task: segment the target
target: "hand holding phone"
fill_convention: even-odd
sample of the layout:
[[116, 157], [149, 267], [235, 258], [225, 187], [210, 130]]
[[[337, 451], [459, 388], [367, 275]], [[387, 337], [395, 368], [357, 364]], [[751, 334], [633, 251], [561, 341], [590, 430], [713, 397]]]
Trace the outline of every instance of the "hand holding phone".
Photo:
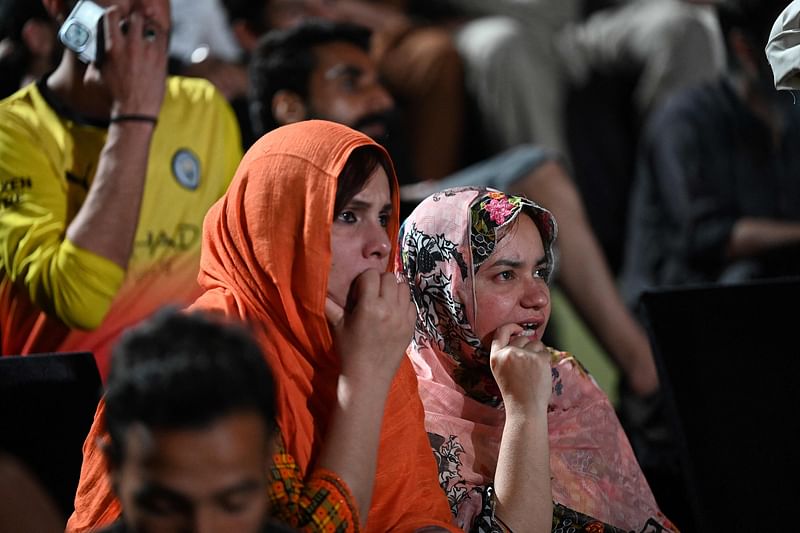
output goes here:
[[[102, 61], [105, 49], [104, 28], [103, 17], [106, 10], [91, 0], [79, 0], [76, 4], [61, 27], [58, 33], [59, 40], [69, 49], [75, 52], [81, 61], [87, 64], [94, 63], [99, 65]], [[148, 40], [155, 40], [156, 34], [152, 28], [144, 28], [143, 37]], [[120, 25], [121, 32], [126, 35], [129, 25], [128, 20], [123, 20]]]
[[76, 53], [81, 61], [89, 65], [82, 78], [85, 86], [101, 86], [111, 99], [111, 114], [142, 114], [157, 117], [164, 95], [167, 70], [169, 23], [169, 10], [160, 4], [146, 15], [134, 5], [126, 7], [115, 5], [105, 8], [90, 0], [78, 0], [59, 31], [59, 38], [66, 47]]
[[104, 49], [103, 30], [103, 17], [105, 9], [90, 0], [79, 0], [76, 4], [61, 27], [58, 33], [59, 40], [69, 49], [75, 52], [83, 63], [100, 63]]

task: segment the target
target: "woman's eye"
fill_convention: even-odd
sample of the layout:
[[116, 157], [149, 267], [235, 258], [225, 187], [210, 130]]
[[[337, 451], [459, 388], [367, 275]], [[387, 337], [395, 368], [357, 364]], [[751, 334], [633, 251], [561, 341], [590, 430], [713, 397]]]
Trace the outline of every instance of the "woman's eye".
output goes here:
[[387, 227], [389, 223], [389, 219], [390, 219], [389, 215], [384, 213], [380, 215], [379, 220], [380, 223], [382, 227]]
[[543, 266], [534, 271], [534, 275], [535, 277], [543, 279], [547, 279], [549, 275], [549, 267], [545, 266]]
[[507, 281], [513, 279], [514, 275], [512, 271], [502, 271], [504, 272], [500, 272], [497, 276], [497, 279], [503, 281]]
[[337, 220], [348, 223], [353, 223], [357, 221], [355, 214], [349, 211], [343, 211], [337, 216]]

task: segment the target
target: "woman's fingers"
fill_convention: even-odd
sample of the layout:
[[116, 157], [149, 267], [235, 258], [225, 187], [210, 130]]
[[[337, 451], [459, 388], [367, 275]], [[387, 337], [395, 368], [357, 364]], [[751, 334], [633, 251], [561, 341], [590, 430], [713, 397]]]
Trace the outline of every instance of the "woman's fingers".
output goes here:
[[388, 384], [402, 360], [413, 335], [416, 313], [407, 283], [398, 282], [394, 274], [382, 272], [373, 269], [363, 272], [354, 280], [348, 305], [344, 309], [326, 302], [326, 316], [331, 323], [337, 347], [343, 359], [343, 374], [383, 378]]
[[354, 279], [355, 299], [355, 304], [362, 300], [370, 301], [378, 297], [381, 291], [381, 284], [380, 273], [374, 269], [367, 269]]
[[522, 327], [515, 323], [509, 323], [498, 328], [495, 332], [491, 347], [491, 351], [494, 352], [507, 346], [509, 343], [513, 335], [523, 330]]
[[102, 19], [104, 34], [104, 50], [107, 54], [111, 52], [111, 50], [120, 45], [119, 43], [122, 41], [122, 32], [120, 27], [121, 17], [120, 8], [117, 6], [111, 6], [106, 10]]
[[331, 297], [326, 297], [325, 306], [325, 314], [328, 321], [332, 328], [337, 328], [342, 321], [344, 315], [344, 309], [330, 298]]

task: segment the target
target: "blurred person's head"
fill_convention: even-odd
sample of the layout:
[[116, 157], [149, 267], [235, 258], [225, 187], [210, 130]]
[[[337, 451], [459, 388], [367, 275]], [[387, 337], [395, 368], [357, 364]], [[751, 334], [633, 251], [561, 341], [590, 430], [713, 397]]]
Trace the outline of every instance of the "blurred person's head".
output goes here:
[[340, 123], [362, 132], [384, 145], [394, 122], [394, 101], [380, 81], [377, 67], [369, 55], [370, 31], [355, 25], [314, 20], [286, 30], [274, 30], [263, 37], [253, 53], [250, 66], [251, 88], [251, 117], [257, 132], [263, 133], [282, 125], [309, 119], [322, 119]]
[[255, 532], [262, 529], [269, 513], [267, 492], [269, 472], [276, 434], [274, 385], [271, 373], [259, 347], [249, 334], [230, 324], [221, 324], [199, 313], [185, 314], [174, 311], [164, 311], [126, 333], [115, 347], [105, 395], [105, 423], [110, 438], [104, 449], [109, 461], [113, 486], [122, 506], [123, 519], [130, 530], [136, 532], [219, 531]]
[[776, 19], [788, 3], [787, 0], [721, 0], [718, 5], [719, 19], [728, 52], [729, 68], [755, 87], [764, 88], [768, 94], [775, 93], [769, 64], [763, 51], [768, 41], [771, 29]]
[[0, 98], [10, 95], [22, 86], [44, 75], [56, 66], [61, 49], [56, 36], [57, 28], [47, 12], [41, 0], [0, 0]]
[[784, 10], [776, 20], [770, 33], [769, 39], [764, 51], [773, 72], [776, 90], [796, 90], [800, 88], [798, 75], [800, 62], [798, 31], [798, 20], [800, 16], [800, 2], [792, 1]]

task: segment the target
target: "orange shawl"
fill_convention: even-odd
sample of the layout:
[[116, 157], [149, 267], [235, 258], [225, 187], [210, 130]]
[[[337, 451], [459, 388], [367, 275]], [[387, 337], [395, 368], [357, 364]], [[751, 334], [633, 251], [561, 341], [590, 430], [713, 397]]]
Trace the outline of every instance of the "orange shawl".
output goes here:
[[[252, 324], [276, 376], [279, 424], [291, 453], [303, 471], [313, 462], [316, 442], [325, 433], [328, 411], [334, 400], [339, 367], [324, 312], [330, 255], [330, 233], [338, 176], [352, 151], [357, 147], [374, 144], [369, 139], [346, 128], [322, 121], [309, 121], [275, 130], [264, 137], [246, 154], [226, 195], [210, 209], [205, 220], [199, 282], [205, 293], [195, 302], [193, 308], [219, 311]], [[399, 229], [394, 218], [388, 228], [393, 236]]]
[[[384, 150], [367, 137], [344, 126], [324, 121], [306, 121], [274, 130], [255, 143], [242, 160], [227, 193], [207, 212], [204, 227], [199, 283], [205, 292], [191, 308], [217, 312], [234, 320], [244, 320], [252, 326], [275, 376], [279, 427], [287, 450], [306, 476], [313, 470], [334, 401], [339, 365], [324, 312], [330, 257], [330, 233], [338, 177], [353, 149], [368, 145]], [[395, 377], [386, 402], [372, 501], [366, 531], [384, 532], [391, 531], [409, 532], [427, 525], [438, 525], [454, 531], [447, 501], [438, 484], [436, 465], [424, 428], [424, 415], [413, 367], [405, 358]], [[114, 520], [121, 512], [105, 477], [107, 466], [95, 440], [102, 435], [102, 402], [84, 449], [84, 460], [74, 513], [67, 531], [85, 531]], [[399, 229], [397, 179], [391, 170], [393, 214], [388, 230], [393, 241]]]
[[[338, 176], [354, 148], [368, 145], [384, 150], [367, 136], [337, 124], [321, 121], [307, 121], [277, 129], [259, 140], [246, 154], [226, 195], [210, 209], [205, 221], [199, 283], [206, 292], [193, 304], [195, 309], [220, 311], [229, 317], [245, 320], [253, 326], [276, 378], [279, 426], [287, 449], [304, 473], [309, 473], [314, 466], [336, 396], [336, 383], [340, 371], [339, 356], [335, 353], [324, 310], [330, 258], [330, 234]], [[409, 531], [425, 525], [449, 526], [451, 518], [446, 500], [438, 485], [436, 467], [424, 429], [422, 405], [417, 392], [416, 376], [408, 360], [404, 360], [392, 385], [385, 408], [375, 486], [366, 529], [372, 531]], [[391, 174], [393, 214], [388, 230], [393, 237], [398, 231], [398, 186], [393, 170]]]

